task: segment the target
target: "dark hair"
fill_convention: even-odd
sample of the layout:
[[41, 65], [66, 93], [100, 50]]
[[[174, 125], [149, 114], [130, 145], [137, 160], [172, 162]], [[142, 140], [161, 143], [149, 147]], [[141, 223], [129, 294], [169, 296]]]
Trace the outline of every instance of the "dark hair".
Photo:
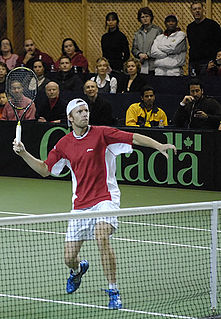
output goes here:
[[9, 70], [6, 64], [7, 63], [1, 62], [0, 61], [0, 66], [4, 67], [5, 68], [7, 73], [9, 72]]
[[117, 27], [118, 29], [119, 22], [119, 18], [116, 12], [110, 12], [106, 15], [105, 22], [106, 20], [105, 25], [105, 29], [107, 26], [107, 22], [111, 17], [112, 19], [117, 21]]
[[69, 56], [63, 55], [59, 58], [59, 64], [61, 60], [64, 59], [68, 59], [70, 62], [71, 64], [71, 58]]
[[150, 16], [151, 18], [151, 24], [154, 18], [152, 10], [148, 7], [142, 7], [144, 8], [140, 8], [138, 11], [137, 18], [140, 23], [141, 21], [141, 16], [142, 14], [146, 14]]
[[194, 78], [190, 80], [188, 84], [188, 89], [190, 89], [190, 86], [193, 85], [199, 85], [201, 89], [203, 89], [202, 85], [198, 78]]
[[200, 4], [203, 8], [203, 2], [200, 0], [192, 0], [191, 3], [190, 7], [193, 8], [191, 7], [195, 4]]
[[[8, 40], [10, 45], [11, 53], [13, 53], [13, 49], [12, 44], [9, 38], [5, 37], [1, 39], [0, 43], [0, 47], [1, 47], [1, 44], [3, 40]], [[2, 56], [2, 52], [0, 48], [0, 56], [1, 54]]]
[[148, 91], [153, 91], [153, 92], [155, 96], [155, 92], [154, 88], [148, 85], [146, 85], [142, 87], [141, 92], [140, 92], [142, 97], [143, 97], [145, 92]]
[[43, 66], [44, 70], [44, 75], [48, 70], [49, 72], [49, 67], [47, 65], [43, 60], [39, 59], [35, 59], [35, 60], [31, 62], [31, 68], [33, 71], [35, 62], [41, 62]]
[[62, 52], [64, 56], [67, 56], [67, 54], [66, 54], [64, 49], [64, 45], [66, 41], [70, 41], [72, 42], [75, 49], [75, 52], [79, 52], [82, 53], [82, 52], [75, 41], [71, 38], [65, 38], [62, 43]]

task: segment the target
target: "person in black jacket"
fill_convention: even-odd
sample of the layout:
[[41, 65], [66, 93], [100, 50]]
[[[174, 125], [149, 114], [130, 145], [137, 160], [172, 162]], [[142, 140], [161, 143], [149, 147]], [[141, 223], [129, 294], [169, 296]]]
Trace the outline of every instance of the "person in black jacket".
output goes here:
[[56, 82], [51, 81], [45, 86], [45, 90], [46, 96], [45, 94], [38, 97], [36, 101], [37, 116], [38, 122], [45, 122], [62, 123], [66, 123], [67, 119], [66, 118], [66, 108], [67, 102], [60, 97], [60, 93], [59, 86]]
[[126, 74], [121, 80], [119, 84], [119, 88], [121, 91], [121, 93], [140, 92], [144, 86], [148, 84], [148, 77], [146, 74], [142, 74], [140, 73], [141, 69], [141, 64], [139, 60], [133, 57], [131, 57], [125, 62], [124, 66], [124, 70]]
[[84, 89], [84, 93], [87, 97], [86, 99], [89, 107], [90, 115], [90, 124], [93, 125], [109, 125], [109, 126], [113, 124], [112, 112], [112, 108], [110, 103], [105, 100], [98, 94], [98, 90], [97, 83], [91, 80], [89, 80], [85, 82]]
[[195, 78], [189, 82], [189, 95], [184, 96], [182, 101], [174, 116], [174, 123], [176, 127], [182, 128], [187, 127], [185, 128], [202, 129], [215, 129], [217, 130], [221, 121], [221, 107], [220, 103], [211, 97], [204, 96], [204, 94], [202, 86], [198, 79]]
[[190, 48], [189, 51], [189, 74], [198, 76], [199, 75], [205, 75], [209, 61], [215, 60], [217, 51], [221, 48], [221, 29], [219, 24], [215, 21], [211, 19], [206, 18], [203, 13], [203, 3], [199, 0], [194, 0], [191, 4], [191, 12], [195, 20], [187, 26], [187, 36]]
[[104, 56], [109, 62], [110, 66], [113, 71], [122, 71], [124, 62], [129, 58], [130, 54], [128, 41], [125, 35], [120, 31], [119, 30], [119, 19], [117, 13], [113, 12], [111, 12], [106, 15], [106, 27], [108, 31], [108, 32], [103, 35], [101, 39], [101, 45], [103, 58]]
[[54, 74], [53, 76], [55, 81], [59, 84], [60, 90], [64, 91], [74, 91], [79, 93], [83, 93], [83, 82], [77, 73], [74, 72], [70, 58], [66, 56], [62, 56], [59, 61], [60, 61], [59, 67], [59, 71]]

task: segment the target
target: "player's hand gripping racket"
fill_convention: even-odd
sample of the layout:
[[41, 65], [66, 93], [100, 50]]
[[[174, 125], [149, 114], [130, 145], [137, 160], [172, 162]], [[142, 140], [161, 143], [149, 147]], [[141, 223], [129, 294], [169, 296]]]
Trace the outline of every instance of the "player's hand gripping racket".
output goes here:
[[16, 141], [17, 143], [21, 141], [21, 122], [24, 118], [26, 113], [31, 106], [35, 99], [37, 92], [38, 85], [37, 84], [37, 78], [35, 74], [31, 69], [24, 67], [18, 67], [11, 70], [8, 74], [6, 78], [6, 93], [9, 103], [13, 109], [15, 113], [16, 118], [18, 122], [16, 128]]

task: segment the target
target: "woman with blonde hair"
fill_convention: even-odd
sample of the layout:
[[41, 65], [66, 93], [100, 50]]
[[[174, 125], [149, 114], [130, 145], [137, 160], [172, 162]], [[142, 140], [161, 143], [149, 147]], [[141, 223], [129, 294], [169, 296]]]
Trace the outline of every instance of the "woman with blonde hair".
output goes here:
[[117, 79], [109, 74], [111, 70], [110, 65], [108, 61], [105, 57], [101, 57], [97, 59], [96, 64], [96, 75], [89, 80], [91, 80], [97, 83], [99, 93], [116, 93], [117, 89]]
[[130, 92], [140, 92], [143, 86], [147, 84], [147, 80], [148, 78], [146, 74], [142, 74], [140, 73], [141, 69], [141, 64], [139, 60], [133, 57], [131, 57], [125, 62], [124, 67], [124, 71], [126, 75], [124, 79], [122, 84], [122, 88], [121, 92], [123, 93]]

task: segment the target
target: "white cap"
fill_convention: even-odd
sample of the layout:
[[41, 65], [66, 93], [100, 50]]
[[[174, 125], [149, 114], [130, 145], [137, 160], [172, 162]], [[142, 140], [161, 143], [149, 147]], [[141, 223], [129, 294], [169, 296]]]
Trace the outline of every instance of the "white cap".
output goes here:
[[[76, 98], [76, 99], [71, 100], [68, 104], [66, 108], [66, 112], [67, 116], [71, 113], [71, 111], [77, 107], [82, 106], [84, 105], [88, 107], [88, 105], [84, 100], [80, 98]], [[69, 120], [68, 122], [68, 126], [71, 126], [71, 124]]]

